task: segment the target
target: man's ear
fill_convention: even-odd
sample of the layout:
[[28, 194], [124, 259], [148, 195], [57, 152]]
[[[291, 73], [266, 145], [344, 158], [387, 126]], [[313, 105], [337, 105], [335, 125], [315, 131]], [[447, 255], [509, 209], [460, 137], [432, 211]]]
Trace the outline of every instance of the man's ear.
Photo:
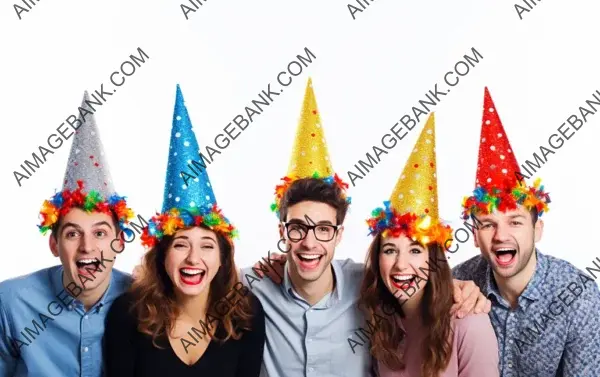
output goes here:
[[59, 257], [58, 247], [56, 238], [54, 234], [51, 234], [49, 238], [49, 246], [52, 253], [55, 257]]
[[538, 218], [534, 226], [534, 242], [538, 242], [541, 240], [543, 232], [544, 224], [543, 220], [542, 220]]
[[479, 248], [479, 245], [477, 235], [477, 231], [473, 231], [473, 234], [474, 244], [476, 248]]
[[280, 239], [284, 239], [284, 225], [280, 222], [278, 225], [279, 232], [280, 238]]
[[336, 236], [335, 246], [337, 247], [338, 245], [341, 241], [343, 237], [344, 226], [342, 224], [338, 230]]

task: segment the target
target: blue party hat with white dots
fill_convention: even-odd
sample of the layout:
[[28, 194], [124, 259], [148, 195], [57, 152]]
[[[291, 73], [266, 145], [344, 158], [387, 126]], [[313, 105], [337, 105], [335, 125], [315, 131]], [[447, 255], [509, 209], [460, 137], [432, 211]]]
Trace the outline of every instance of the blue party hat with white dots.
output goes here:
[[215, 195], [204, 163], [201, 158], [200, 150], [184, 100], [181, 88], [177, 84], [175, 105], [173, 117], [162, 211], [150, 220], [141, 237], [143, 246], [153, 247], [164, 235], [173, 235], [178, 229], [202, 225], [231, 239], [237, 237], [237, 230], [221, 212], [217, 205]]
[[206, 169], [199, 165], [204, 162], [200, 159], [200, 149], [184, 100], [181, 88], [177, 84], [175, 105], [173, 117], [167, 171], [162, 212], [165, 212], [173, 208], [181, 208], [190, 209], [197, 208], [201, 210], [212, 208], [216, 200]]

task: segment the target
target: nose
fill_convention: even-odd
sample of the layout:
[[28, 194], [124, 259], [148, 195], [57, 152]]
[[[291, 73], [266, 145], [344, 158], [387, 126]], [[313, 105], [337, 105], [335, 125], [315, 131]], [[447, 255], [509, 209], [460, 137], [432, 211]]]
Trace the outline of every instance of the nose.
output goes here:
[[199, 264], [202, 259], [202, 252], [201, 248], [199, 248], [192, 246], [189, 250], [186, 260], [188, 263], [194, 265]]
[[407, 270], [410, 266], [409, 259], [407, 253], [402, 252], [398, 252], [397, 256], [396, 257], [395, 266], [397, 270], [402, 271]]
[[496, 227], [494, 234], [493, 241], [497, 243], [501, 243], [506, 241], [509, 240], [509, 230], [507, 226], [505, 224], [499, 223]]
[[84, 234], [80, 239], [79, 248], [80, 252], [87, 253], [89, 253], [93, 252], [95, 245], [94, 238], [93, 240], [93, 235], [89, 234]]
[[301, 242], [301, 244], [305, 249], [309, 250], [313, 249], [318, 245], [318, 241], [315, 236], [314, 232], [312, 230], [308, 230], [306, 236]]

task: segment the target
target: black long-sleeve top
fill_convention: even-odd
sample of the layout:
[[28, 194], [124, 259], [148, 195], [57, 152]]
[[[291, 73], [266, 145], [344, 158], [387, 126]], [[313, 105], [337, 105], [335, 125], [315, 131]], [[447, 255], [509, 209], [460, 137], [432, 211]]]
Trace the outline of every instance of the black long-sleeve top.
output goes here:
[[[154, 347], [151, 336], [140, 333], [137, 329], [137, 320], [130, 310], [132, 302], [132, 297], [128, 292], [116, 299], [107, 315], [104, 344], [105, 371], [108, 377], [159, 377], [172, 376], [185, 377], [189, 376], [242, 377], [259, 377], [265, 340], [265, 322], [263, 308], [259, 301], [250, 293], [253, 310], [252, 331], [244, 331], [242, 337], [238, 340], [230, 339], [223, 343], [212, 339], [204, 353], [193, 365], [187, 365], [175, 354], [166, 336], [157, 339], [157, 343], [163, 348]], [[220, 322], [217, 328], [217, 334], [222, 336], [224, 330]]]

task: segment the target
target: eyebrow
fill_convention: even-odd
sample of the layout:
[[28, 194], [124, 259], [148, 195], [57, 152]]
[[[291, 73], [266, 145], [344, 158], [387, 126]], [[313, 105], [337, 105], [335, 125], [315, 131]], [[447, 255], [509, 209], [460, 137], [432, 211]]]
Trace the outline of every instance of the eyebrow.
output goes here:
[[[72, 227], [79, 231], [83, 231], [83, 228], [76, 224], [71, 222], [67, 222], [62, 225], [62, 230], [63, 230], [68, 227]], [[104, 225], [108, 226], [111, 230], [112, 228], [112, 226], [106, 221], [99, 221], [101, 222], [94, 223], [92, 226], [94, 227]]]
[[[189, 241], [189, 237], [184, 235], [181, 235], [176, 237], [172, 240], [174, 241], [178, 239], [184, 239]], [[212, 237], [208, 236], [204, 236], [200, 238], [203, 240], [210, 240], [216, 243], [216, 240]]]
[[525, 218], [525, 216], [521, 214], [517, 214], [509, 216], [510, 219], [521, 218]]
[[382, 248], [388, 246], [396, 247], [394, 246], [396, 245], [390, 242], [389, 242], [387, 243], [386, 243], [381, 246]]
[[[306, 225], [308, 225], [305, 220], [294, 218], [287, 222], [290, 223], [298, 223]], [[317, 225], [335, 225], [329, 220], [322, 220], [315, 223]]]

